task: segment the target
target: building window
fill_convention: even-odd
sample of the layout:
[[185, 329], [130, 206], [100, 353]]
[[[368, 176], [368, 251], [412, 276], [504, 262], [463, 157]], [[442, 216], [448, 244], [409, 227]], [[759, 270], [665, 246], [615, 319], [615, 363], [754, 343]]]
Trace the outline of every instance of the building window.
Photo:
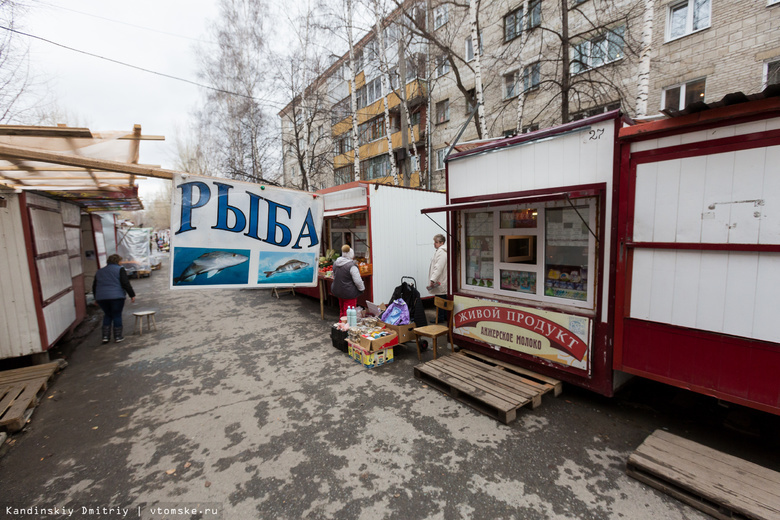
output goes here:
[[705, 91], [705, 79], [703, 78], [688, 82], [684, 84], [671, 87], [664, 89], [663, 94], [663, 108], [666, 110], [682, 110], [689, 105], [698, 101], [704, 101]]
[[596, 266], [596, 241], [591, 231], [597, 227], [598, 198], [591, 197], [571, 200], [558, 200], [462, 212], [462, 256], [461, 287], [465, 290], [518, 297], [544, 302], [565, 304], [583, 308], [593, 308], [595, 300], [594, 270]]
[[334, 170], [335, 184], [344, 184], [354, 181], [354, 165], [349, 165], [344, 167], [338, 168]]
[[541, 0], [530, 0], [528, 8], [528, 13], [527, 28], [530, 29], [537, 27], [541, 25]]
[[366, 95], [366, 107], [382, 97], [382, 92], [381, 77], [377, 77], [365, 86], [367, 94]]
[[504, 75], [504, 98], [507, 99], [513, 98], [517, 96], [517, 71]]
[[348, 132], [339, 136], [335, 138], [334, 149], [335, 155], [340, 155], [348, 152], [352, 150], [352, 138], [351, 133]]
[[361, 168], [363, 171], [365, 180], [378, 179], [390, 175], [390, 169], [389, 156], [386, 154], [371, 158], [361, 162]]
[[570, 121], [575, 121], [594, 116], [614, 110], [619, 109], [621, 105], [619, 101], [593, 107], [575, 112], [570, 115]]
[[444, 75], [449, 72], [450, 68], [449, 61], [446, 56], [436, 56], [436, 73], [438, 78]]
[[576, 45], [572, 48], [571, 65], [571, 72], [575, 74], [607, 64], [623, 58], [624, 54], [623, 51], [625, 26], [619, 26], [610, 30], [591, 39], [583, 41]]
[[522, 132], [523, 134], [533, 132], [539, 130], [539, 125], [538, 123], [534, 123], [523, 127]]
[[447, 99], [436, 103], [436, 123], [439, 124], [449, 121], [449, 100]]
[[504, 16], [504, 41], [507, 42], [520, 36], [522, 32], [523, 9], [519, 8]]
[[466, 114], [470, 114], [474, 109], [477, 103], [476, 98], [476, 88], [467, 91], [466, 102]]
[[446, 24], [448, 20], [448, 7], [446, 4], [438, 6], [434, 10], [434, 30], [439, 28]]
[[[465, 53], [466, 61], [470, 61], [474, 59], [474, 53], [472, 41], [472, 37], [468, 36], [465, 40]], [[479, 43], [479, 54], [482, 55], [483, 53], [483, 42], [481, 32], [478, 37]]]
[[359, 88], [356, 92], [356, 104], [358, 109], [364, 108], [367, 104], [367, 91], [366, 86]]
[[523, 71], [523, 83], [524, 91], [527, 91], [538, 88], [540, 83], [540, 63], [536, 61], [536, 63], [526, 66]]
[[364, 66], [363, 55], [362, 51], [354, 51], [355, 61], [354, 69], [355, 77], [362, 70]]
[[412, 126], [420, 124], [421, 117], [421, 113], [418, 109], [418, 111], [412, 112], [410, 118], [411, 118], [410, 123]]
[[765, 64], [764, 79], [764, 88], [770, 85], [780, 84], [780, 59]]
[[359, 135], [359, 144], [362, 145], [381, 138], [385, 136], [385, 127], [384, 114], [378, 117], [359, 125], [358, 129]]
[[667, 30], [667, 40], [672, 40], [709, 27], [710, 25], [711, 0], [685, 0], [681, 2], [674, 3], [669, 6]]
[[443, 170], [445, 167], [445, 160], [447, 148], [442, 148], [435, 151], [436, 158], [436, 170]]

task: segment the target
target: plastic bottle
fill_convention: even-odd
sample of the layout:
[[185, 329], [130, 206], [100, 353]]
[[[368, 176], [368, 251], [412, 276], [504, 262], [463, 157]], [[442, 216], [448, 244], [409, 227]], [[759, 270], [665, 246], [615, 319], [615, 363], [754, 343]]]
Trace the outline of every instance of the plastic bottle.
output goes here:
[[356, 326], [356, 316], [354, 308], [350, 306], [347, 310], [347, 322], [350, 327], [352, 327]]
[[351, 307], [351, 320], [352, 325], [350, 326], [356, 327], [357, 325], [357, 315], [355, 307]]

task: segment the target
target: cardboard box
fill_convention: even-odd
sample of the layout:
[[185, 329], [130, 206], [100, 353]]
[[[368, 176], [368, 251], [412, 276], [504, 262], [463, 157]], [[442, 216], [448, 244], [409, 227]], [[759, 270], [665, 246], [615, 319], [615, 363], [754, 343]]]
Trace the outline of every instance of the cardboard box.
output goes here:
[[347, 340], [348, 348], [348, 353], [354, 360], [367, 368], [372, 368], [393, 362], [394, 358], [393, 353], [393, 347], [387, 347], [375, 352], [371, 352], [364, 349], [359, 345], [351, 341]]
[[398, 343], [405, 343], [411, 341], [416, 341], [416, 336], [412, 330], [417, 327], [413, 321], [412, 323], [403, 325], [394, 325], [383, 323], [386, 329], [390, 330], [394, 332], [398, 335]]
[[376, 339], [371, 339], [360, 336], [359, 343], [362, 348], [370, 352], [376, 352], [382, 349], [398, 344], [398, 334], [389, 330], [390, 334]]

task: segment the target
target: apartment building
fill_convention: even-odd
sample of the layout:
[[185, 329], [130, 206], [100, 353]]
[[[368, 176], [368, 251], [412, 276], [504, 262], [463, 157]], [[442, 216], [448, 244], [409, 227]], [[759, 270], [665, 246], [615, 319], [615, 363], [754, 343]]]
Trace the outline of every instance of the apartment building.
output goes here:
[[[361, 180], [394, 183], [393, 164], [399, 167], [399, 184], [444, 189], [445, 158], [451, 145], [532, 131], [618, 108], [632, 118], [660, 117], [662, 111], [679, 111], [699, 101], [714, 102], [733, 92], [755, 93], [780, 81], [780, 0], [648, 0], [641, 2], [626, 0], [497, 0], [481, 3], [475, 11], [454, 3], [434, 1], [428, 13], [425, 3], [408, 2], [389, 16], [383, 28], [386, 63], [382, 66], [375, 32], [367, 34], [356, 46], [357, 121]], [[347, 53], [317, 80], [315, 90], [325, 94], [329, 119], [319, 126], [328, 158], [311, 177], [317, 180], [311, 188], [325, 187], [355, 180]], [[281, 112], [284, 143], [295, 143], [291, 135], [294, 101]], [[286, 178], [294, 179], [298, 167], [288, 145], [284, 161]], [[381, 83], [383, 69], [394, 92], [388, 96], [389, 115], [386, 119]], [[401, 99], [399, 65], [406, 72], [406, 110]]]

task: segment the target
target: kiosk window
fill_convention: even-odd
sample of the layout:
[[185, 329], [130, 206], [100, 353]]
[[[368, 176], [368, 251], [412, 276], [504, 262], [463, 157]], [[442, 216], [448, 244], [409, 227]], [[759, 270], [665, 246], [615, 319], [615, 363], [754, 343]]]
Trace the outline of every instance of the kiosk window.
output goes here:
[[583, 301], [587, 300], [588, 288], [589, 239], [590, 233], [586, 224], [589, 217], [589, 206], [581, 206], [576, 208], [550, 208], [545, 211], [545, 270], [544, 295]]
[[571, 200], [558, 200], [485, 210], [464, 211], [461, 215], [463, 226], [462, 270], [460, 274], [461, 287], [466, 291], [473, 291], [496, 296], [502, 295], [578, 307], [592, 308], [594, 304], [594, 284], [593, 275], [596, 263], [596, 240], [591, 231], [597, 228], [598, 205], [595, 197]]
[[467, 213], [465, 230], [466, 236], [466, 284], [481, 287], [493, 287], [494, 253], [493, 212], [479, 212], [477, 213]]

